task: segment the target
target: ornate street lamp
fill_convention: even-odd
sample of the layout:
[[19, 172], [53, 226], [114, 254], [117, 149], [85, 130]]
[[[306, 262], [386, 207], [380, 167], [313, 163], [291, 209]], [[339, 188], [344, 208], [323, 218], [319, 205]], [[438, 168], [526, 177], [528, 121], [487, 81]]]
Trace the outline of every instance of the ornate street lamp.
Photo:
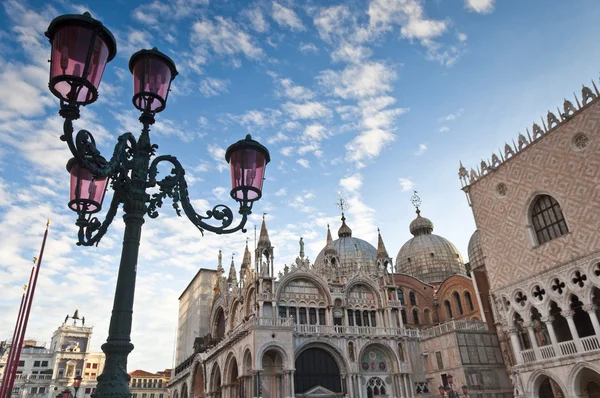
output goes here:
[[[460, 393], [454, 390], [453, 389], [453, 376], [451, 375], [447, 375], [446, 380], [448, 384], [447, 386], [439, 386], [438, 390], [440, 394], [441, 397], [444, 397], [447, 392], [448, 398], [456, 398], [460, 397]], [[461, 388], [462, 392], [465, 397], [468, 395], [468, 388], [465, 384]]]
[[77, 398], [78, 392], [79, 389], [81, 385], [82, 377], [78, 375], [74, 378], [73, 387], [75, 392], [74, 397]]
[[[225, 205], [218, 205], [203, 214], [198, 214], [194, 209], [189, 198], [184, 169], [175, 156], [165, 155], [156, 157], [151, 161], [158, 146], [151, 143], [149, 133], [156, 114], [165, 109], [172, 81], [177, 75], [176, 66], [171, 59], [156, 49], [138, 51], [130, 58], [129, 67], [133, 77], [133, 105], [140, 111], [141, 133], [137, 139], [130, 133], [121, 134], [109, 161], [101, 156], [91, 133], [85, 130], [74, 133], [73, 122], [80, 117], [79, 109], [94, 102], [98, 97], [98, 88], [106, 65], [116, 54], [116, 42], [110, 31], [88, 13], [81, 15], [65, 15], [55, 18], [50, 24], [46, 33], [52, 46], [50, 64], [49, 90], [60, 99], [60, 115], [65, 119], [61, 139], [66, 142], [73, 156], [66, 165], [72, 179], [68, 207], [77, 213], [78, 245], [90, 246], [98, 244], [117, 213], [118, 207], [123, 204], [125, 226], [124, 239], [107, 342], [101, 346], [107, 358], [103, 372], [99, 378], [94, 398], [129, 398], [129, 376], [127, 372], [127, 357], [134, 348], [130, 340], [136, 272], [141, 231], [146, 213], [151, 219], [159, 216], [158, 210], [167, 197], [171, 198], [176, 212], [181, 216], [181, 210], [202, 233], [206, 230], [219, 234], [229, 234], [239, 230], [243, 231], [254, 202], [261, 198], [265, 169], [270, 160], [269, 150], [248, 136], [227, 148], [225, 157], [230, 166], [232, 187], [231, 197], [239, 203], [240, 223], [233, 228], [233, 211]], [[100, 211], [109, 182], [114, 193], [105, 218], [101, 223], [94, 215]], [[170, 174], [157, 181], [158, 167], [163, 161], [171, 165]], [[70, 398], [70, 391], [64, 390], [60, 398]], [[74, 385], [76, 395], [81, 382], [76, 378]], [[218, 226], [206, 223], [209, 219], [217, 220]], [[151, 196], [147, 191], [151, 188], [158, 188]]]

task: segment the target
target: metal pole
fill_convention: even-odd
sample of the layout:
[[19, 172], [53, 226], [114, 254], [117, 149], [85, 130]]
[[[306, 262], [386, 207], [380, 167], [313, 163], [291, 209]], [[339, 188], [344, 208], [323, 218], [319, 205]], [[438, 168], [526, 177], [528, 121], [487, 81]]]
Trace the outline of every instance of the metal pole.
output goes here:
[[34, 295], [40, 268], [47, 238], [50, 223], [50, 219], [47, 222], [42, 244], [37, 262], [37, 266], [35, 268], [35, 272], [29, 289], [28, 290], [28, 295], [25, 306], [24, 319], [22, 323], [22, 328], [21, 332], [15, 352], [14, 361], [5, 392], [9, 398], [13, 387], [17, 368], [26, 331]]
[[155, 121], [141, 120], [149, 115], [144, 115], [139, 119], [145, 124], [138, 142], [138, 151], [133, 158], [131, 193], [124, 205], [124, 217], [125, 227], [122, 251], [107, 341], [101, 347], [105, 354], [106, 360], [102, 374], [98, 377], [98, 383], [93, 398], [130, 398], [129, 382], [131, 378], [127, 372], [127, 357], [134, 347], [130, 339], [137, 267], [142, 227], [146, 210], [146, 184], [150, 155], [152, 150], [149, 138], [149, 125]]
[[[6, 390], [8, 379], [8, 375], [9, 373], [8, 369], [12, 368], [12, 357], [14, 354], [15, 341], [17, 340], [18, 330], [20, 330], [20, 325], [21, 325], [24, 306], [27, 291], [24, 291], [21, 302], [17, 320], [13, 334], [11, 342], [11, 347], [5, 367], [5, 371], [3, 375], [2, 384], [0, 387], [0, 397], [4, 397], [6, 394]], [[30, 283], [33, 276], [33, 267], [30, 276]]]

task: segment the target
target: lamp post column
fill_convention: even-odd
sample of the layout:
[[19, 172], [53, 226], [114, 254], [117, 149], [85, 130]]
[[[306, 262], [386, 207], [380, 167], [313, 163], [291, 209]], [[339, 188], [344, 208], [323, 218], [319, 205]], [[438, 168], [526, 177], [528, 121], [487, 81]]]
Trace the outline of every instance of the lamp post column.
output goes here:
[[146, 210], [146, 185], [150, 155], [152, 151], [149, 136], [149, 125], [154, 123], [153, 116], [144, 113], [140, 118], [144, 126], [138, 142], [138, 153], [134, 155], [130, 190], [123, 207], [125, 213], [123, 217], [125, 225], [124, 236], [121, 257], [107, 342], [102, 345], [102, 349], [106, 356], [106, 360], [103, 372], [98, 378], [98, 386], [92, 398], [130, 398], [129, 382], [130, 377], [127, 371], [127, 357], [134, 347], [130, 340], [137, 266], [142, 227]]

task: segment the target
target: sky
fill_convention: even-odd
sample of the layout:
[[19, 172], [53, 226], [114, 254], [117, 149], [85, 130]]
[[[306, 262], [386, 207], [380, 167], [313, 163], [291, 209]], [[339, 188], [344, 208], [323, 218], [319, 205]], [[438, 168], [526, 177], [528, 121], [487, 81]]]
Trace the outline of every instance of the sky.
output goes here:
[[137, 271], [132, 339], [136, 349], [129, 355], [129, 370], [158, 371], [172, 366], [178, 315], [178, 298], [199, 268], [216, 268], [219, 248], [228, 272], [232, 256], [238, 271], [247, 237], [254, 245], [254, 225], [259, 227], [264, 213], [275, 252], [276, 272], [295, 259], [303, 236], [307, 255], [312, 261], [325, 245], [327, 223], [335, 236], [341, 217], [334, 204], [340, 191], [350, 205], [345, 215], [354, 235], [376, 245], [379, 227], [391, 258], [411, 236], [407, 226], [416, 215], [409, 199], [415, 189], [422, 199], [421, 214], [433, 221], [436, 233], [452, 241], [467, 260], [467, 243], [476, 227], [457, 175], [460, 160], [467, 168], [474, 167], [564, 101], [599, 77], [600, 49], [595, 27], [600, 16], [600, 2], [592, 0], [565, 3], [559, 0], [483, 0], [219, 1], [215, 0], [133, 1], [3, 0], [0, 7], [0, 289], [0, 340], [11, 337], [24, 284], [28, 279], [33, 257], [38, 255], [47, 218], [52, 221], [26, 337], [48, 343], [52, 333], [76, 307], [94, 331], [92, 349], [98, 351], [106, 339], [124, 229], [120, 211], [98, 247], [77, 247], [76, 214], [67, 208], [69, 179], [64, 165], [71, 156], [60, 136], [62, 129], [58, 100], [47, 90], [49, 43], [43, 34], [51, 20], [60, 14], [90, 12], [111, 30], [117, 41], [118, 54], [106, 67], [97, 102], [84, 108], [75, 128], [92, 132], [103, 155], [109, 157], [118, 136], [127, 131], [139, 134], [138, 114], [131, 104], [132, 78], [128, 68], [129, 57], [139, 49], [156, 47], [174, 60], [180, 73], [173, 82], [167, 106], [151, 130], [151, 138], [159, 147], [157, 153], [176, 155], [185, 168], [192, 203], [200, 213], [222, 203], [238, 209], [231, 197], [225, 148], [248, 134], [268, 147], [271, 155], [261, 200], [256, 203], [245, 234], [203, 236], [185, 217], [178, 217], [167, 201], [157, 219], [145, 219]]

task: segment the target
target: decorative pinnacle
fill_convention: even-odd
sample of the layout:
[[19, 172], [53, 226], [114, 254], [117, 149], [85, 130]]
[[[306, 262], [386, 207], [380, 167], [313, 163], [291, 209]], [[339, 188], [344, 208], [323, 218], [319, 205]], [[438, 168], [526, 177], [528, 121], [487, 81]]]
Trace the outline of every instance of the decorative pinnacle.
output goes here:
[[415, 189], [414, 192], [412, 196], [411, 197], [411, 202], [416, 209], [416, 213], [419, 214], [420, 214], [420, 212], [419, 208], [421, 204], [422, 203], [417, 191]]

